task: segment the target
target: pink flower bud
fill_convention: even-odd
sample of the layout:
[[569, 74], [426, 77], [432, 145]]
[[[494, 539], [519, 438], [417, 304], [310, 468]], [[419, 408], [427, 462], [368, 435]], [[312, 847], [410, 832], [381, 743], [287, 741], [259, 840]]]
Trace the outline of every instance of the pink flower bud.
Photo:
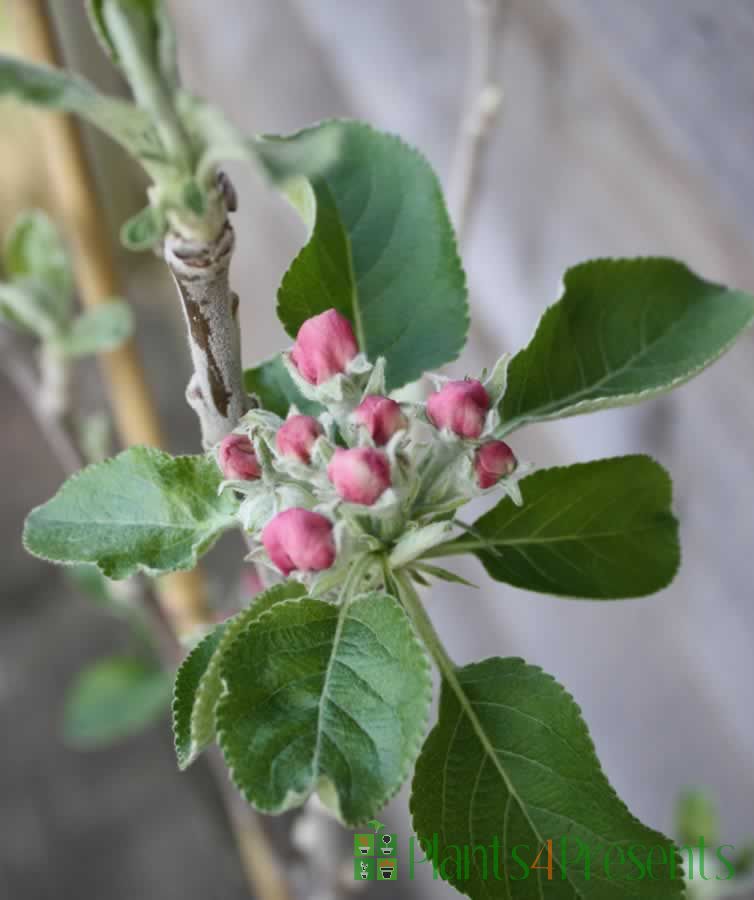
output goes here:
[[334, 309], [330, 309], [309, 319], [300, 327], [290, 356], [291, 360], [305, 380], [314, 385], [322, 384], [337, 374], [345, 371], [350, 361], [358, 354], [358, 345], [350, 323], [346, 318]]
[[276, 434], [276, 448], [282, 455], [294, 458], [303, 463], [308, 464], [311, 459], [311, 451], [316, 440], [323, 432], [322, 426], [315, 418], [305, 415], [296, 415], [286, 420]]
[[218, 461], [225, 478], [231, 480], [253, 480], [261, 477], [261, 469], [251, 441], [247, 436], [239, 434], [230, 434], [223, 439], [218, 449]]
[[384, 453], [372, 448], [364, 447], [351, 449], [338, 448], [328, 466], [328, 476], [340, 496], [346, 501], [371, 506], [391, 484], [390, 467], [388, 459]]
[[473, 439], [478, 438], [483, 430], [487, 411], [490, 406], [490, 399], [485, 389], [479, 381], [471, 379], [448, 382], [438, 391], [429, 397], [427, 403], [427, 413], [430, 420], [438, 429], [447, 428], [462, 438]]
[[275, 516], [262, 531], [262, 542], [273, 564], [287, 577], [293, 571], [308, 572], [322, 571], [331, 567], [336, 555], [332, 524], [329, 519], [318, 513], [301, 508], [291, 508]]
[[475, 455], [474, 466], [478, 483], [481, 488], [486, 489], [497, 483], [500, 479], [513, 473], [517, 466], [517, 460], [509, 445], [502, 441], [491, 441], [480, 446]]
[[396, 432], [407, 427], [407, 420], [398, 403], [392, 399], [378, 395], [371, 395], [366, 397], [356, 409], [354, 413], [355, 419], [366, 428], [374, 441], [379, 447], [385, 445]]

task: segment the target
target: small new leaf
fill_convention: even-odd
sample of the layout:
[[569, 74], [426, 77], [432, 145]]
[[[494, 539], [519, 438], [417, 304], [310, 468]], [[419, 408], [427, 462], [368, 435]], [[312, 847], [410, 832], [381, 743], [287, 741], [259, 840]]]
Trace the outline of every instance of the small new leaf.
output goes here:
[[108, 7], [114, 7], [128, 16], [132, 26], [130, 33], [140, 40], [140, 50], [171, 89], [176, 90], [179, 84], [176, 51], [176, 40], [174, 31], [163, 0], [88, 0], [87, 7], [92, 27], [106, 53], [116, 65], [123, 65], [115, 40], [107, 23]]
[[[628, 897], [650, 900], [671, 900], [685, 896], [680, 857], [671, 841], [634, 818], [606, 779], [577, 704], [552, 677], [519, 659], [494, 658], [453, 670], [451, 682], [443, 681], [438, 722], [428, 737], [417, 762], [410, 803], [415, 831], [439, 875], [474, 900], [527, 900], [543, 896], [551, 900], [593, 900]], [[638, 865], [648, 877], [637, 879]], [[548, 853], [548, 841], [552, 841], [552, 857]]]
[[574, 267], [565, 274], [563, 297], [545, 312], [529, 345], [515, 356], [509, 365], [507, 388], [500, 406], [503, 436], [526, 424], [637, 403], [683, 384], [721, 356], [754, 320], [754, 297], [700, 279], [683, 264], [669, 259], [648, 258], [631, 260], [597, 260]]
[[23, 213], [17, 218], [6, 238], [3, 258], [6, 275], [12, 280], [35, 279], [45, 285], [56, 298], [61, 308], [60, 320], [65, 320], [70, 312], [73, 278], [68, 255], [59, 232], [49, 217], [41, 210], [32, 210]]
[[133, 329], [133, 316], [129, 306], [125, 301], [114, 300], [82, 314], [73, 321], [70, 328], [56, 343], [61, 352], [68, 357], [78, 358], [114, 350], [130, 337]]
[[194, 567], [199, 557], [213, 545], [221, 533], [234, 525], [237, 503], [228, 491], [218, 495], [221, 475], [215, 462], [203, 456], [173, 457], [157, 449], [136, 447], [127, 450], [110, 460], [89, 466], [69, 479], [51, 500], [31, 512], [26, 521], [24, 544], [32, 554], [51, 561], [65, 563], [96, 563], [107, 577], [122, 579], [141, 570], [153, 575]]
[[683, 846], [698, 845], [701, 836], [710, 847], [721, 842], [719, 816], [716, 804], [708, 792], [698, 789], [690, 789], [682, 792], [677, 801], [676, 812], [676, 821], [677, 833]]
[[217, 704], [223, 690], [223, 686], [220, 674], [224, 652], [239, 634], [274, 604], [305, 595], [305, 588], [296, 582], [288, 582], [273, 587], [256, 597], [250, 606], [231, 619], [219, 625], [192, 650], [179, 669], [176, 676], [173, 706], [173, 725], [177, 758], [180, 769], [186, 769], [215, 738], [216, 728], [215, 721]]
[[31, 332], [43, 342], [54, 341], [63, 327], [61, 320], [61, 309], [54, 294], [42, 283], [34, 279], [23, 279], [12, 283], [0, 283], [0, 321], [19, 330]]
[[474, 523], [469, 535], [437, 548], [442, 555], [473, 551], [492, 578], [529, 590], [556, 595], [601, 599], [616, 599], [650, 594], [670, 584], [680, 564], [678, 524], [671, 511], [672, 487], [668, 473], [657, 463], [645, 456], [629, 456], [542, 470], [520, 481], [524, 504], [519, 508], [507, 497]]
[[70, 744], [87, 749], [100, 747], [141, 731], [168, 710], [172, 676], [138, 658], [114, 657], [102, 661], [80, 673], [67, 698], [64, 719], [64, 737]]
[[142, 251], [151, 249], [157, 245], [163, 238], [167, 225], [166, 219], [161, 210], [156, 209], [151, 206], [147, 206], [123, 224], [120, 231], [121, 241], [126, 248], [133, 251]]
[[313, 599], [289, 601], [274, 606], [251, 625], [224, 652], [221, 669], [226, 691], [218, 706], [218, 739], [236, 784], [252, 804], [262, 811], [278, 813], [299, 805], [314, 791], [348, 825], [369, 820], [399, 788], [416, 756], [426, 723], [432, 691], [428, 660], [399, 604], [389, 595], [372, 593], [340, 606]]
[[262, 408], [276, 414], [282, 418], [286, 417], [291, 406], [295, 405], [301, 413], [316, 416], [322, 412], [322, 407], [306, 398], [297, 388], [279, 355], [277, 355], [244, 372], [244, 384], [246, 392], [256, 396]]
[[476, 585], [454, 572], [445, 568], [423, 562], [415, 564], [415, 568], [424, 575], [443, 581], [460, 585], [471, 588], [478, 589], [478, 585]]

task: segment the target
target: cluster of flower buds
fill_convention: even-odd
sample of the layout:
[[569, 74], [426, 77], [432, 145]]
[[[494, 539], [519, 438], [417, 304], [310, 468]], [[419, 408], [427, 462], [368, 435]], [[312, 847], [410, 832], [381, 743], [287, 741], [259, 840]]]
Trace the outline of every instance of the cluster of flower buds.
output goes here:
[[484, 380], [441, 380], [426, 402], [401, 401], [386, 394], [383, 359], [371, 365], [360, 351], [349, 320], [333, 308], [304, 322], [290, 351], [282, 357], [299, 392], [320, 411], [315, 417], [292, 407], [286, 420], [259, 408], [246, 414], [237, 432], [226, 437], [217, 448], [217, 460], [226, 480], [223, 486], [241, 494], [241, 521], [260, 545], [255, 554], [287, 576], [295, 575], [314, 582], [316, 574], [347, 566], [353, 550], [382, 551], [404, 565], [446, 538], [453, 527], [453, 513], [473, 496], [501, 486], [515, 502], [521, 503], [517, 481], [523, 471], [509, 445], [494, 436], [500, 424], [497, 408], [504, 388], [505, 360]]

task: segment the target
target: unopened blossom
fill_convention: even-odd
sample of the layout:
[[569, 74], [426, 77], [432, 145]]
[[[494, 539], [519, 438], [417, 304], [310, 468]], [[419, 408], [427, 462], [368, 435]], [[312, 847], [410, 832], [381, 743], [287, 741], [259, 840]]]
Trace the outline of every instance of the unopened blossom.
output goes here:
[[375, 503], [391, 483], [390, 465], [387, 456], [381, 451], [367, 447], [348, 449], [337, 449], [328, 466], [328, 476], [340, 497], [349, 502], [370, 506]]
[[502, 478], [512, 474], [517, 466], [517, 460], [510, 446], [502, 440], [488, 442], [479, 447], [475, 453], [474, 466], [477, 482], [481, 488], [485, 489], [493, 486]]
[[463, 438], [476, 439], [482, 434], [486, 416], [490, 406], [490, 399], [484, 387], [479, 381], [472, 379], [465, 380], [447, 382], [441, 389], [430, 396], [427, 401], [427, 414], [431, 422], [439, 429], [448, 429]]
[[296, 459], [302, 463], [309, 464], [311, 460], [311, 452], [315, 442], [323, 432], [323, 428], [315, 418], [307, 415], [294, 415], [285, 421], [276, 434], [276, 448], [282, 455]]
[[218, 461], [221, 469], [226, 479], [241, 481], [259, 479], [261, 475], [261, 468], [251, 441], [247, 436], [239, 434], [230, 434], [223, 439], [218, 450]]
[[333, 565], [336, 554], [332, 523], [324, 515], [301, 508], [291, 508], [276, 515], [263, 529], [261, 537], [263, 545], [273, 564], [286, 576], [295, 571], [304, 572], [316, 572], [328, 569]]
[[300, 328], [290, 355], [291, 360], [302, 377], [311, 384], [319, 385], [327, 381], [337, 374], [345, 372], [348, 365], [358, 353], [358, 344], [350, 323], [346, 318], [334, 309], [330, 309], [305, 321]]
[[354, 417], [357, 422], [365, 427], [376, 444], [382, 446], [388, 443], [395, 433], [407, 427], [407, 420], [399, 404], [390, 398], [379, 395], [369, 395], [361, 402], [354, 412]]

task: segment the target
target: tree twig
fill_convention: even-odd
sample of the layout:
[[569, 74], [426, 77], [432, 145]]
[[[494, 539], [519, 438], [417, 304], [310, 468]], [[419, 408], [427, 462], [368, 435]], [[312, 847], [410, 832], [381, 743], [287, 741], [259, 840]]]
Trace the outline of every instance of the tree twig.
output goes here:
[[502, 101], [502, 92], [498, 77], [501, 44], [507, 0], [466, 0], [469, 15], [470, 39], [466, 97], [455, 147], [449, 185], [449, 204], [459, 243], [462, 243], [476, 198], [480, 173], [486, 144], [496, 122]]
[[228, 270], [234, 246], [234, 232], [227, 218], [216, 240], [202, 243], [185, 239], [172, 231], [166, 238], [163, 253], [179, 292], [188, 329], [189, 343], [194, 372], [187, 389], [187, 400], [198, 416], [204, 448], [209, 449], [234, 429], [246, 409], [242, 378], [240, 331], [237, 318], [238, 296], [230, 290]]
[[[99, 205], [78, 129], [68, 117], [46, 114], [38, 119], [47, 161], [51, 187], [55, 195], [56, 205], [72, 246], [76, 278], [84, 306], [93, 307], [105, 302], [118, 293], [118, 282], [107, 229], [103, 228]], [[164, 444], [155, 405], [147, 386], [134, 342], [130, 341], [100, 358], [118, 431], [124, 445], [141, 444], [158, 447]], [[198, 571], [174, 573], [160, 580], [159, 589], [160, 600], [177, 633], [186, 634], [209, 619], [203, 582]], [[12, 7], [20, 44], [30, 58], [52, 65], [58, 65], [58, 54], [46, 6], [41, 0], [15, 0]]]
[[57, 414], [47, 408], [42, 399], [43, 393], [40, 389], [40, 380], [24, 353], [16, 346], [15, 335], [10, 335], [4, 327], [0, 332], [0, 366], [23, 400], [50, 447], [62, 470], [67, 474], [77, 471], [83, 464], [83, 459], [66, 423], [67, 410], [61, 409]]

